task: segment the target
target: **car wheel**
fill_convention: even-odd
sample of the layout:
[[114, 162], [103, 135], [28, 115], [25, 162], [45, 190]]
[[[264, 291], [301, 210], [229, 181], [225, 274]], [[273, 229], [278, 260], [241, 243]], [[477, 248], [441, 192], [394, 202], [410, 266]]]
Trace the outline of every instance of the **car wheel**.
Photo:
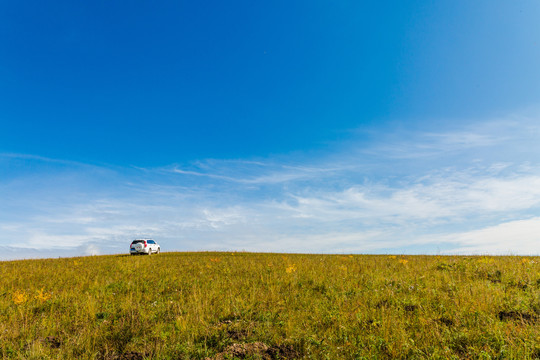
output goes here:
[[156, 254], [159, 254], [160, 252], [160, 248], [158, 247]]

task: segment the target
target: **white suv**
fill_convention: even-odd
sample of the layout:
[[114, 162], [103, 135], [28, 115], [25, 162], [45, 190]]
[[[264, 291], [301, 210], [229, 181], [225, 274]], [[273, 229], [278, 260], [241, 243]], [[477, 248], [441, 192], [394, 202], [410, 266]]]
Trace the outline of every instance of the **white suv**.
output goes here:
[[137, 239], [133, 240], [130, 246], [130, 255], [145, 254], [150, 255], [153, 253], [159, 254], [160, 250], [160, 246], [152, 239]]

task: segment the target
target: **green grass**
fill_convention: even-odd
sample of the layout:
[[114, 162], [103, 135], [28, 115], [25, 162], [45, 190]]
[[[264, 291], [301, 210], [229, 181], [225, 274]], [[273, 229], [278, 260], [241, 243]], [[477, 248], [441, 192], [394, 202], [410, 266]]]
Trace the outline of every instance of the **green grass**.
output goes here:
[[512, 257], [313, 255], [239, 253], [163, 253], [156, 256], [105, 256], [0, 262], [0, 355], [5, 359], [227, 359], [233, 358], [266, 359], [308, 358], [315, 359], [540, 359], [540, 257]]

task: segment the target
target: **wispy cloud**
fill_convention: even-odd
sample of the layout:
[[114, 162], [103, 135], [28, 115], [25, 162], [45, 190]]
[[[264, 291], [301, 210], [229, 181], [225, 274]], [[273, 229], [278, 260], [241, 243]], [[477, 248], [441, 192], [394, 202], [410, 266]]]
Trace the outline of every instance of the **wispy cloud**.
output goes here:
[[307, 180], [331, 175], [351, 167], [344, 167], [330, 166], [326, 163], [324, 167], [306, 166], [296, 166], [289, 164], [277, 164], [273, 161], [268, 163], [260, 162], [244, 162], [218, 161], [214, 160], [206, 163], [199, 162], [190, 169], [184, 169], [177, 166], [171, 169], [165, 169], [175, 174], [199, 177], [203, 177], [235, 183], [249, 185], [254, 185], [279, 184], [301, 180]]
[[[507, 154], [514, 156], [519, 153], [522, 159], [525, 155], [522, 150], [527, 149], [534, 152], [540, 150], [540, 145], [537, 140], [540, 135], [540, 123], [538, 123], [538, 114], [532, 115], [514, 115], [499, 119], [487, 121], [476, 121], [472, 120], [464, 125], [448, 125], [448, 129], [443, 131], [430, 129], [403, 129], [398, 133], [392, 132], [377, 134], [378, 140], [371, 146], [359, 149], [360, 152], [370, 155], [399, 160], [415, 159], [426, 161], [432, 158], [454, 162], [453, 156], [465, 155], [474, 156], [473, 160], [482, 159], [492, 159], [496, 157], [505, 157], [500, 148], [513, 149]], [[449, 124], [455, 122], [448, 119]]]
[[318, 219], [320, 221], [329, 220], [333, 221], [351, 219], [376, 218], [380, 221], [413, 221], [418, 219], [423, 221], [440, 220], [446, 222], [457, 218], [514, 212], [540, 207], [540, 174], [504, 177], [501, 178], [475, 174], [476, 170], [471, 174], [456, 173], [445, 176], [438, 175], [426, 181], [402, 184], [398, 187], [389, 187], [378, 184], [372, 185], [356, 186], [339, 191], [329, 191], [320, 190], [307, 196], [293, 196], [296, 201], [293, 205], [288, 203], [283, 206], [296, 213], [298, 217]]

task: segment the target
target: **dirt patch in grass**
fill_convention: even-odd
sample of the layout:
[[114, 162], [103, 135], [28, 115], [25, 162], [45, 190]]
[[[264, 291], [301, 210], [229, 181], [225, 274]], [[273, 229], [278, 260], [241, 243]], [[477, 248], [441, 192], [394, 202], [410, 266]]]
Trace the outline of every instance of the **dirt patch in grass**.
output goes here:
[[410, 304], [404, 306], [404, 310], [407, 312], [416, 312], [418, 309], [418, 305]]
[[513, 311], [500, 311], [497, 316], [498, 316], [499, 320], [503, 321], [514, 320], [520, 320], [526, 322], [536, 322], [540, 319], [535, 314], [531, 314], [524, 312], [519, 311], [515, 311], [511, 310]]
[[452, 326], [454, 325], [454, 321], [451, 319], [446, 317], [442, 317], [438, 319], [439, 322], [447, 326]]
[[254, 342], [252, 343], [236, 343], [226, 347], [224, 351], [215, 355], [214, 357], [204, 359], [207, 360], [223, 360], [233, 358], [237, 358], [242, 359], [257, 356], [265, 360], [280, 359], [295, 359], [299, 357], [299, 353], [295, 350], [293, 346], [288, 344], [284, 344], [275, 346], [269, 346], [261, 342]]
[[269, 354], [272, 355], [272, 358], [285, 359], [295, 359], [299, 357], [300, 353], [290, 344], [281, 344], [283, 345], [274, 346], [269, 348], [268, 351]]
[[62, 342], [60, 338], [53, 336], [48, 336], [40, 340], [51, 348], [60, 348], [60, 347], [62, 344]]

